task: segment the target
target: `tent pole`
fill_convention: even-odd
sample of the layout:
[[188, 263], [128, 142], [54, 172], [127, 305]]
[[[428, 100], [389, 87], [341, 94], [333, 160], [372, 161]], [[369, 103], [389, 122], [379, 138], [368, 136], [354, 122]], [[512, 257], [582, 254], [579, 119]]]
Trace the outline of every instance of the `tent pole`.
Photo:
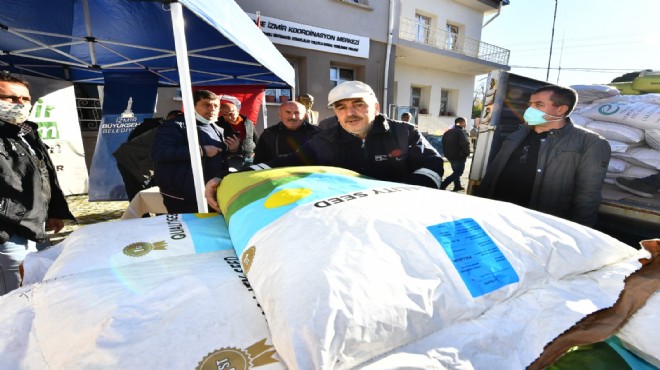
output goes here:
[[192, 94], [192, 86], [187, 55], [187, 46], [185, 34], [182, 5], [178, 2], [172, 2], [170, 5], [174, 39], [180, 83], [186, 126], [194, 184], [196, 191], [196, 197], [199, 213], [208, 213], [207, 204], [204, 195], [204, 189], [205, 185], [202, 172], [200, 148], [196, 127], [195, 109]]

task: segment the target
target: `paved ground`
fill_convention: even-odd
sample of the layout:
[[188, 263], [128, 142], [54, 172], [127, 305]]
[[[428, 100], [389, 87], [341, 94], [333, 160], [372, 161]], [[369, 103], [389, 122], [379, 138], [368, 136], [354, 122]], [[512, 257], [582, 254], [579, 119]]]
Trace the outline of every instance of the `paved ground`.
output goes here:
[[51, 237], [51, 242], [54, 244], [61, 242], [67, 236], [76, 229], [85, 225], [108, 221], [119, 220], [128, 205], [128, 201], [96, 202], [89, 202], [87, 193], [82, 195], [74, 195], [66, 197], [70, 209], [78, 222], [65, 221], [65, 227], [57, 234]]

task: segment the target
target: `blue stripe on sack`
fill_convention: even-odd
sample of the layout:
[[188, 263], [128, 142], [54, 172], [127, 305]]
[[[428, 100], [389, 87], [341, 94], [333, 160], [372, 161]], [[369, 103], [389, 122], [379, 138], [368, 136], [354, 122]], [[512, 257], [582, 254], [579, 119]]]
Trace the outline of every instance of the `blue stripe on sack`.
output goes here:
[[216, 213], [215, 215], [206, 214], [201, 217], [196, 214], [182, 214], [181, 217], [185, 223], [194, 246], [195, 253], [198, 254], [231, 249], [233, 248], [228, 229], [223, 216]]
[[[383, 187], [386, 182], [350, 176], [346, 176], [328, 173], [315, 173], [298, 180], [288, 183], [276, 188], [265, 197], [244, 207], [233, 215], [229, 227], [229, 231], [232, 236], [236, 253], [239, 257], [247, 247], [248, 240], [258, 231], [272, 223], [291, 210], [298, 206], [337, 196], [367, 189]], [[300, 189], [302, 188], [311, 190], [311, 194], [295, 202], [276, 208], [266, 209], [264, 205], [270, 196], [286, 189]]]

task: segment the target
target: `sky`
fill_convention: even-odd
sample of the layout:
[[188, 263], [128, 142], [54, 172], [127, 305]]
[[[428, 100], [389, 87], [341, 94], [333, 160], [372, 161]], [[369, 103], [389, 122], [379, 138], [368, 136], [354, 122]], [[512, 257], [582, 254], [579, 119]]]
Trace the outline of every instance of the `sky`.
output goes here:
[[[605, 84], [626, 73], [647, 69], [660, 70], [660, 0], [510, 0], [510, 5], [504, 6], [500, 14], [483, 28], [481, 41], [511, 50], [509, 64], [513, 73], [565, 86], [581, 84]], [[557, 7], [553, 38], [552, 34], [555, 3]], [[484, 24], [494, 17], [494, 13], [484, 16]], [[552, 53], [550, 58], [551, 42], [552, 40]], [[551, 66], [548, 73], [548, 61]]]

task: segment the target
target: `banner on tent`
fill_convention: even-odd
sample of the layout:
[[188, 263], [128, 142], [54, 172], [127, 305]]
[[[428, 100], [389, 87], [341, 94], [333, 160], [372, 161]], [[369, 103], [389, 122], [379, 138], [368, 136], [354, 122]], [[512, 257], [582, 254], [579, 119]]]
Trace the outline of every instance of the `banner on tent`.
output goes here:
[[120, 145], [126, 141], [129, 133], [140, 123], [145, 119], [153, 117], [157, 93], [157, 76], [146, 73], [104, 73], [105, 84], [104, 89], [103, 118], [99, 129], [99, 133], [90, 171], [89, 186], [89, 201], [104, 201], [127, 200], [124, 184], [116, 165], [116, 160], [112, 154]]
[[38, 98], [30, 114], [29, 120], [38, 124], [38, 132], [43, 141], [49, 146], [49, 153], [55, 167], [60, 187], [65, 195], [87, 193], [87, 171], [81, 134], [75, 104], [75, 95], [73, 86], [69, 83], [64, 87], [57, 86], [60, 82], [51, 85], [49, 80], [40, 78], [36, 81], [30, 78], [31, 88], [35, 86], [34, 91], [43, 95]]

